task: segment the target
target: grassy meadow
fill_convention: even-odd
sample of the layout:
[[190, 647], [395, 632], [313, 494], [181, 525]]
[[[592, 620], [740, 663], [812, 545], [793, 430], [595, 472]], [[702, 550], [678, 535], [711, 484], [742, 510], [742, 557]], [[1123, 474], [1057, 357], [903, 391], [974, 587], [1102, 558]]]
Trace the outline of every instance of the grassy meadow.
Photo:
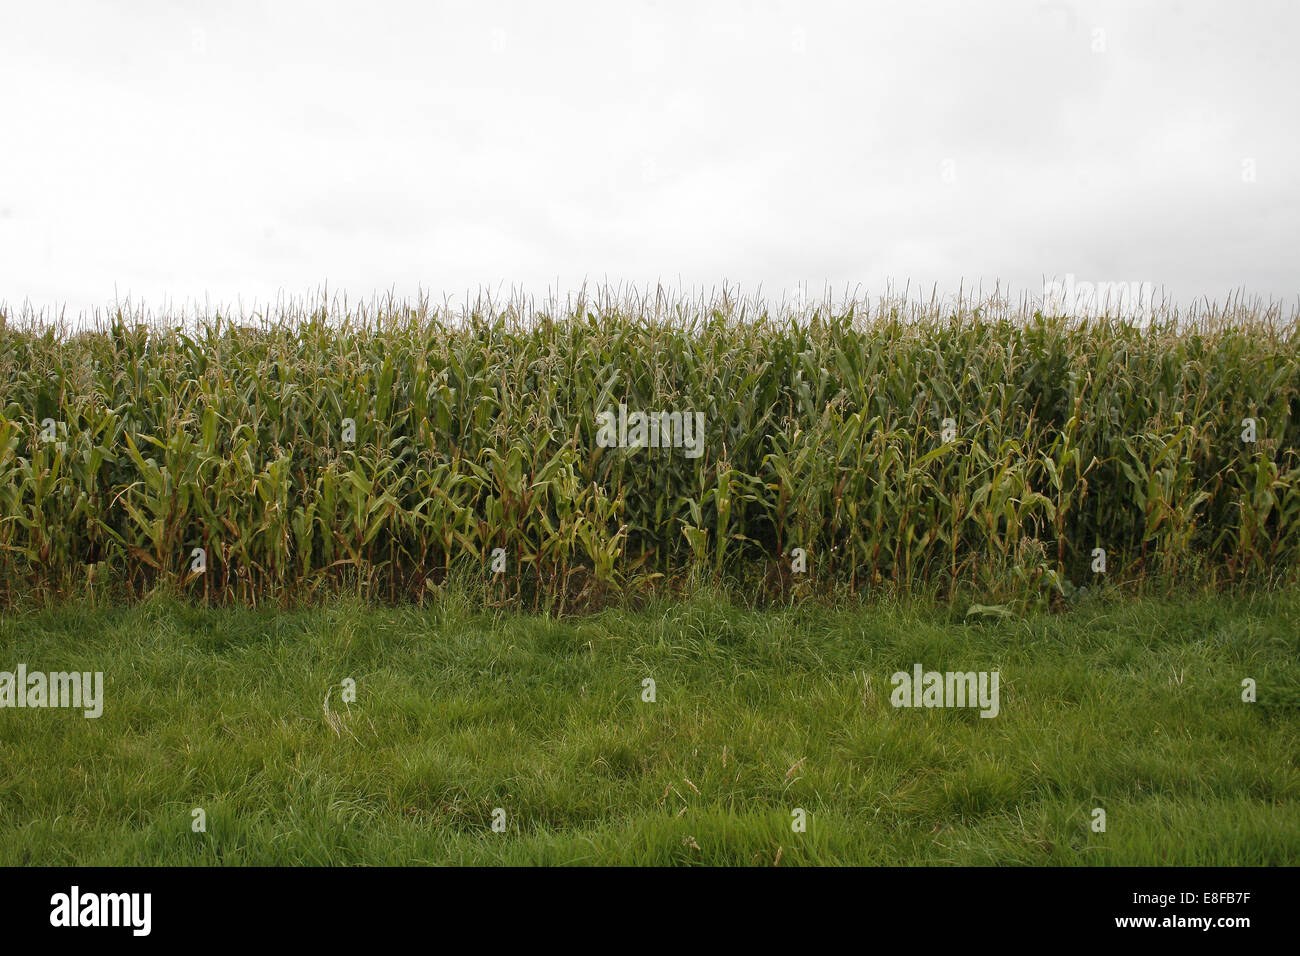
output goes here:
[[[1300, 856], [1300, 591], [1248, 597], [1086, 601], [1066, 612], [980, 619], [929, 603], [749, 610], [706, 595], [561, 619], [481, 608], [467, 599], [382, 609], [346, 602], [293, 611], [198, 608], [166, 598], [117, 609], [77, 605], [0, 618], [0, 649], [32, 667], [105, 671], [104, 712], [95, 720], [70, 711], [0, 711], [0, 862], [7, 864], [770, 864], [1297, 865]], [[1000, 714], [989, 720], [970, 710], [891, 707], [889, 675], [916, 662], [938, 669], [998, 669], [1002, 680]], [[1245, 676], [1258, 681], [1257, 703], [1240, 699]], [[344, 679], [355, 680], [356, 701], [340, 702]], [[1106, 810], [1106, 832], [1091, 829], [1095, 808]], [[206, 811], [206, 832], [192, 830], [195, 808]], [[807, 811], [805, 832], [792, 830], [795, 809]], [[656, 681], [655, 702], [643, 700], [645, 678]], [[499, 807], [505, 832], [491, 829]]]

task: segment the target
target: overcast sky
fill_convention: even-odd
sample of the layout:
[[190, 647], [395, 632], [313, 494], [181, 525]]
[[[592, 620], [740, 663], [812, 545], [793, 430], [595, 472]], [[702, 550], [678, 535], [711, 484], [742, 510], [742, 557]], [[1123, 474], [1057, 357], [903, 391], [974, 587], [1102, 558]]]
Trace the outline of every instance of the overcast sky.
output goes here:
[[1010, 282], [1014, 290], [1041, 291], [1044, 276], [1159, 284], [1180, 300], [1243, 289], [1293, 302], [1300, 293], [1300, 5], [1287, 2], [789, 2], [774, 0], [508, 3], [0, 2], [0, 302], [88, 309], [127, 296], [149, 303], [262, 301], [329, 288], [365, 298], [377, 291], [462, 295], [467, 288], [571, 289], [586, 280], [700, 286], [831, 287]]

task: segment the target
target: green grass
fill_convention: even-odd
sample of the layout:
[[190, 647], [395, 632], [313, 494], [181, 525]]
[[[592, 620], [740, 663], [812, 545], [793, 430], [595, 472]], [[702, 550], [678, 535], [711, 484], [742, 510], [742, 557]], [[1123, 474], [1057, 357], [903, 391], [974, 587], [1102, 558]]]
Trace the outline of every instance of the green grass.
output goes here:
[[[105, 713], [96, 721], [67, 710], [0, 710], [0, 864], [773, 864], [1300, 864], [1300, 591], [1237, 598], [1085, 602], [1062, 614], [982, 621], [930, 604], [748, 611], [709, 597], [563, 620], [475, 610], [451, 598], [432, 608], [374, 608], [344, 603], [290, 612], [199, 608], [162, 599], [123, 609], [74, 606], [0, 617], [0, 668], [103, 670]], [[918, 662], [937, 670], [1000, 670], [1001, 716], [981, 720], [975, 711], [891, 708], [889, 674]], [[1259, 702], [1241, 702], [1242, 678], [1258, 680]], [[356, 679], [357, 703], [340, 703], [339, 682]], [[1094, 807], [1107, 810], [1107, 832], [1089, 829]], [[191, 832], [191, 810], [207, 812], [207, 833]], [[790, 829], [795, 807], [809, 812], [806, 833]], [[495, 807], [506, 809], [507, 833], [490, 829]], [[645, 677], [657, 682], [657, 702], [640, 700]]]

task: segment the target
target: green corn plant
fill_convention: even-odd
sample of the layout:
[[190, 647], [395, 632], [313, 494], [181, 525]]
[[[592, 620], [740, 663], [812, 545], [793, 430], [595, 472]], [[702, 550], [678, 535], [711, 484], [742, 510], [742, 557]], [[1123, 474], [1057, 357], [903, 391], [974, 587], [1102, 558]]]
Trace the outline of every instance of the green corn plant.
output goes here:
[[[463, 311], [390, 301], [344, 310], [329, 302], [264, 314], [167, 323], [119, 310], [102, 327], [70, 334], [33, 320], [0, 323], [0, 604], [92, 585], [137, 596], [164, 585], [206, 601], [283, 602], [346, 589], [372, 599], [419, 598], [460, 566], [481, 573], [494, 546], [508, 550], [511, 573], [485, 587], [486, 599], [566, 609], [697, 578], [788, 592], [785, 569], [794, 546], [814, 555], [817, 588], [851, 593], [884, 585], [1033, 597], [1088, 571], [1090, 549], [1101, 544], [1113, 558], [1111, 577], [1137, 586], [1199, 570], [1211, 582], [1274, 580], [1300, 565], [1300, 363], [1295, 315], [1212, 307], [1139, 325], [1120, 319], [1046, 315], [995, 302], [858, 301], [784, 314], [726, 292], [715, 300], [630, 300], [605, 289], [561, 303], [496, 302], [486, 296]], [[623, 403], [630, 409], [704, 412], [703, 455], [597, 447], [595, 415]], [[201, 578], [188, 569], [196, 546], [210, 558]], [[1247, 416], [1260, 426], [1255, 446], [1239, 438]], [[940, 442], [938, 423], [952, 416], [958, 437]], [[57, 442], [41, 440], [46, 420], [58, 422]]]

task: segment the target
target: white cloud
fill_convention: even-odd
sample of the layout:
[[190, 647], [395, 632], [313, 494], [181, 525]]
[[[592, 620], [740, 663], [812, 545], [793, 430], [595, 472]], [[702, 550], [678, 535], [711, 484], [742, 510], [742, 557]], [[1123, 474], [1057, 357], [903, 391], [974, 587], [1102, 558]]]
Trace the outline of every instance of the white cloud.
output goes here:
[[[207, 5], [59, 3], [5, 7], [0, 27], [0, 301], [92, 308], [124, 293], [147, 300], [263, 301], [328, 285], [357, 297], [388, 289], [458, 294], [479, 284], [574, 287], [585, 279], [781, 286], [955, 284], [999, 278], [1035, 292], [1045, 275], [1157, 283], [1184, 300], [1244, 285], [1257, 294], [1294, 298], [1300, 191], [1300, 69], [1289, 46], [1300, 16], [1291, 4], [953, 3], [657, 3], [231, 4], [217, 17]], [[1242, 182], [1244, 161], [1254, 162], [1256, 181]]]

